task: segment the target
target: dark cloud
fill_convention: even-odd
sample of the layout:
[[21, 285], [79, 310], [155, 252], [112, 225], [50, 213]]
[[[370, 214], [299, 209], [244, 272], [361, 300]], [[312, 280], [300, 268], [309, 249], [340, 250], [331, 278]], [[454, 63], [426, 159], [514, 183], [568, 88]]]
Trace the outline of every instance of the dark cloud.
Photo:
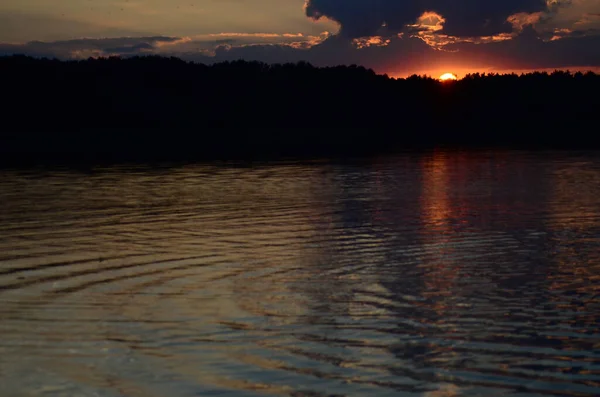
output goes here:
[[340, 35], [352, 38], [375, 35], [385, 23], [388, 29], [399, 31], [403, 29], [405, 25], [413, 22], [425, 9], [416, 1], [372, 0], [308, 0], [305, 9], [307, 16], [314, 19], [326, 17], [336, 21], [341, 25]]
[[543, 39], [529, 26], [518, 36], [510, 40], [480, 44], [464, 42], [448, 45], [448, 51], [436, 51], [419, 39], [408, 37], [401, 39], [395, 38], [386, 46], [373, 46], [358, 50], [350, 41], [338, 36], [334, 36], [309, 49], [298, 49], [287, 46], [261, 45], [237, 47], [220, 47], [212, 57], [190, 54], [178, 54], [184, 58], [202, 62], [215, 62], [241, 59], [262, 61], [269, 63], [308, 61], [317, 66], [332, 66], [342, 64], [358, 64], [380, 72], [395, 75], [406, 75], [411, 73], [455, 67], [461, 69], [465, 68], [484, 70], [495, 69], [499, 70], [594, 67], [600, 67], [600, 53], [595, 49], [600, 48], [600, 35], [586, 35], [582, 32], [573, 32], [573, 36], [551, 41]]
[[547, 11], [546, 0], [390, 0], [308, 0], [306, 6], [306, 15], [314, 19], [326, 17], [341, 23], [341, 34], [351, 38], [374, 35], [385, 24], [387, 29], [394, 31], [402, 31], [407, 24], [412, 24], [424, 11], [431, 11], [441, 14], [446, 20], [444, 27], [444, 33], [455, 36], [486, 36], [511, 31], [512, 27], [506, 20], [511, 15], [522, 12], [529, 13]]
[[104, 52], [120, 54], [135, 53], [154, 50], [152, 49], [156, 48], [151, 44], [146, 42], [145, 43], [141, 43], [128, 46], [120, 47], [104, 48]]
[[219, 45], [232, 45], [239, 41], [238, 40], [229, 38], [230, 39], [224, 39], [214, 40], [214, 44]]
[[[261, 61], [268, 63], [278, 63], [307, 61], [317, 66], [333, 66], [343, 64], [359, 64], [383, 72], [409, 67], [422, 67], [435, 61], [437, 51], [434, 50], [421, 40], [416, 38], [394, 39], [386, 46], [373, 46], [359, 49], [350, 41], [338, 36], [332, 36], [321, 43], [310, 48], [297, 48], [286, 45], [260, 45], [234, 46], [219, 46], [210, 60], [214, 62], [231, 61], [240, 59]], [[206, 56], [202, 55], [198, 57], [190, 53], [178, 55], [188, 59], [199, 60], [205, 60]]]
[[372, 37], [358, 50], [356, 42], [340, 35], [330, 36], [321, 42], [310, 47], [271, 43], [245, 44], [245, 37], [216, 39], [209, 37], [210, 41], [193, 41], [188, 38], [166, 37], [142, 37], [136, 38], [90, 39], [50, 42], [32, 42], [21, 45], [0, 44], [0, 55], [7, 55], [16, 53], [41, 57], [68, 59], [115, 55], [127, 56], [157, 54], [177, 57], [198, 62], [209, 63], [242, 59], [276, 63], [307, 61], [317, 66], [333, 66], [343, 64], [358, 64], [390, 75], [403, 75], [456, 67], [482, 70], [528, 69], [580, 67], [600, 67], [600, 32], [593, 30], [570, 31], [558, 39], [552, 39], [555, 33], [543, 34], [535, 31], [531, 26], [527, 26], [516, 36], [509, 40], [479, 44], [464, 41], [448, 44], [443, 51], [436, 50], [419, 38], [406, 34], [402, 37]]
[[459, 43], [450, 45], [449, 49], [453, 50], [463, 58], [474, 64], [491, 64], [501, 68], [531, 69], [550, 68], [561, 68], [577, 66], [600, 66], [600, 52], [596, 50], [600, 45], [600, 35], [592, 35], [587, 32], [573, 32], [571, 36], [552, 41], [544, 40], [530, 27], [526, 27], [520, 35], [510, 40], [480, 45], [469, 43]]
[[487, 36], [512, 31], [512, 25], [507, 22], [507, 18], [512, 15], [521, 12], [530, 13], [543, 11], [547, 11], [546, 0], [489, 0], [485, 1], [477, 0], [463, 0], [453, 1], [435, 0], [432, 10], [442, 14], [446, 19], [446, 23], [444, 27], [444, 32], [457, 36]]
[[155, 50], [157, 45], [161, 43], [174, 43], [181, 38], [161, 36], [152, 36], [150, 37], [128, 37], [96, 39], [82, 39], [48, 42], [34, 41], [22, 44], [6, 44], [0, 43], [0, 55], [10, 55], [15, 53], [39, 57], [56, 58], [62, 59], [85, 58], [91, 56], [101, 56], [150, 53]]

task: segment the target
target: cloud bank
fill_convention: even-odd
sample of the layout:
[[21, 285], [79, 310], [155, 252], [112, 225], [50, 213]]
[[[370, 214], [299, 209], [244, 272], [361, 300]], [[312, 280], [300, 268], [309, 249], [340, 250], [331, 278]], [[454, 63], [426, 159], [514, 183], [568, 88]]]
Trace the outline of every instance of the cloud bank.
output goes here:
[[443, 16], [446, 20], [443, 30], [445, 34], [456, 36], [486, 36], [510, 32], [513, 28], [507, 20], [510, 16], [519, 13], [549, 12], [551, 5], [544, 0], [425, 0], [421, 1], [413, 0], [402, 1], [394, 0], [308, 0], [305, 7], [306, 16], [317, 20], [325, 16], [340, 23], [342, 35], [352, 38], [375, 35], [384, 25], [388, 31], [402, 32], [406, 25], [413, 23], [425, 12], [433, 12]]
[[320, 36], [294, 32], [285, 33], [257, 32], [219, 32], [190, 36], [153, 36], [83, 39], [44, 42], [36, 41], [18, 44], [0, 43], [0, 55], [18, 53], [27, 55], [73, 59], [104, 56], [165, 55], [206, 63], [243, 59], [274, 63], [308, 61], [319, 66], [346, 64], [358, 64], [372, 68], [378, 72], [400, 75], [442, 69], [455, 72], [459, 69], [488, 70], [600, 67], [600, 0], [453, 0], [418, 0], [408, 1], [386, 0], [307, 0], [304, 9], [306, 16], [313, 20], [329, 19], [337, 22], [340, 29], [338, 33], [323, 32]]

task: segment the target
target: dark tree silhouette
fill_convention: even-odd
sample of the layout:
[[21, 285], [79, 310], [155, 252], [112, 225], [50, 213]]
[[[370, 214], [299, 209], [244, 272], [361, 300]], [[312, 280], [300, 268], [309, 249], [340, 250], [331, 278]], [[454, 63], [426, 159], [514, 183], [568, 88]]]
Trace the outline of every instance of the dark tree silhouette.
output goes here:
[[523, 75], [471, 74], [458, 81], [444, 83], [421, 75], [397, 80], [356, 65], [318, 68], [306, 63], [270, 65], [258, 62], [237, 61], [208, 65], [189, 63], [176, 58], [157, 57], [105, 58], [67, 62], [18, 56], [0, 57], [0, 80], [4, 99], [0, 149], [4, 159], [51, 158], [141, 159], [152, 158], [226, 158], [272, 156], [328, 156], [378, 153], [406, 147], [444, 145], [559, 147], [583, 147], [600, 146], [597, 138], [600, 77], [593, 73], [573, 73], [558, 71], [550, 74], [537, 72]]

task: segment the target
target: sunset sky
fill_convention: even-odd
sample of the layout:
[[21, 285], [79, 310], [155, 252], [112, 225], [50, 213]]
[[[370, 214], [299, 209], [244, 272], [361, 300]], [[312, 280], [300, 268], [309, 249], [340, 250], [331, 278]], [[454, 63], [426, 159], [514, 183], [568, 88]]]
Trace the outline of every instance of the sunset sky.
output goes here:
[[0, 54], [16, 53], [73, 59], [95, 56], [150, 54], [172, 55], [201, 62], [241, 59], [281, 62], [306, 60], [317, 65], [360, 64], [391, 75], [454, 73], [460, 76], [470, 71], [520, 71], [561, 68], [598, 70], [600, 66], [600, 0], [306, 0], [56, 0], [5, 0], [0, 5]]

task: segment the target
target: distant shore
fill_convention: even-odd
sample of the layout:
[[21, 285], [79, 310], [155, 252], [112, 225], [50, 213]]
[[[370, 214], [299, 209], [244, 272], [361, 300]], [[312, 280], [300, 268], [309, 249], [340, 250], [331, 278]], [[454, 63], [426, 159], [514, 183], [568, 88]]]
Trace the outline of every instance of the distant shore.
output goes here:
[[600, 138], [596, 132], [600, 124], [600, 76], [593, 73], [534, 73], [523, 75], [470, 75], [459, 81], [443, 83], [430, 78], [415, 76], [405, 79], [393, 79], [356, 66], [317, 68], [305, 63], [277, 65], [241, 61], [208, 66], [189, 63], [173, 58], [92, 59], [85, 61], [69, 62], [15, 56], [0, 58], [0, 66], [4, 72], [0, 79], [7, 102], [0, 134], [0, 153], [3, 163], [101, 161], [192, 160], [300, 157], [304, 158], [373, 155], [408, 149], [441, 147], [600, 148]]

